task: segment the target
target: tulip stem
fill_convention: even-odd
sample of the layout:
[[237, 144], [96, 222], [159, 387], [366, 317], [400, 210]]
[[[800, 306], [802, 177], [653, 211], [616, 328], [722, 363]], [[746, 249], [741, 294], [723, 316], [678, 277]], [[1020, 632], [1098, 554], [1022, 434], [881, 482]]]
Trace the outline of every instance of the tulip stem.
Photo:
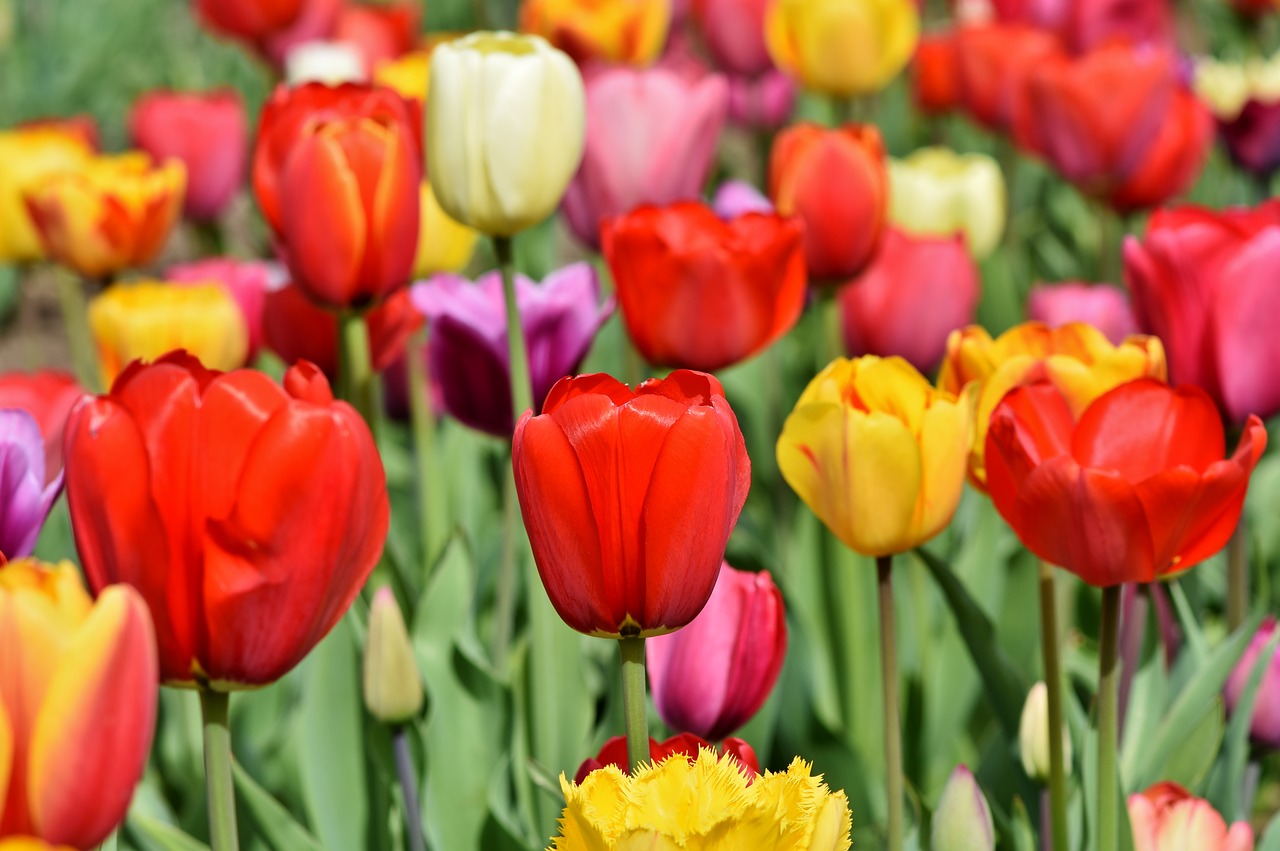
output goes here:
[[427, 354], [426, 332], [421, 332], [410, 341], [408, 355], [408, 391], [418, 486], [418, 511], [424, 571], [430, 569], [442, 548], [446, 534], [445, 497], [438, 485], [440, 480], [436, 467], [436, 423], [431, 401], [429, 379], [426, 362]]
[[645, 639], [638, 635], [620, 637], [619, 642], [621, 657], [622, 695], [629, 768], [633, 774], [640, 764], [650, 760], [646, 695], [645, 662]]
[[493, 641], [493, 661], [495, 669], [500, 672], [505, 671], [515, 615], [515, 605], [518, 580], [516, 569], [516, 537], [518, 533], [518, 498], [515, 487], [513, 467], [508, 466], [503, 489], [503, 539], [495, 595]]
[[59, 268], [56, 272], [58, 295], [74, 372], [82, 387], [93, 394], [103, 391], [100, 369], [89, 324], [86, 300], [82, 282], [76, 275]]
[[526, 344], [516, 296], [512, 241], [510, 237], [494, 236], [493, 243], [502, 278], [506, 316], [513, 418], [517, 422], [525, 411], [531, 410], [534, 405]]
[[1242, 515], [1228, 543], [1227, 552], [1228, 579], [1227, 617], [1229, 631], [1235, 631], [1245, 621], [1248, 607], [1249, 583], [1246, 543], [1245, 519]]
[[1052, 568], [1048, 563], [1040, 561], [1041, 636], [1044, 672], [1047, 689], [1050, 769], [1049, 784], [1049, 812], [1053, 841], [1052, 848], [1058, 851], [1070, 851], [1067, 817], [1067, 792], [1063, 740], [1062, 687], [1056, 593], [1056, 578]]
[[343, 310], [340, 315], [340, 384], [343, 396], [363, 417], [376, 438], [379, 434], [378, 411], [376, 396], [375, 374], [371, 365], [368, 330], [363, 313], [355, 310]]
[[1100, 672], [1098, 690], [1098, 851], [1116, 851], [1118, 838], [1117, 742], [1118, 736], [1118, 639], [1122, 585], [1102, 589], [1102, 604], [1100, 644]]
[[892, 579], [892, 555], [877, 557], [881, 649], [883, 681], [884, 737], [886, 764], [886, 787], [888, 810], [888, 851], [902, 851], [904, 836], [904, 815], [903, 811], [904, 787], [898, 684], [898, 675]]
[[425, 851], [425, 844], [422, 831], [422, 819], [419, 804], [418, 788], [407, 736], [403, 726], [396, 726], [392, 732], [392, 738], [396, 769], [404, 801], [410, 851]]
[[200, 693], [203, 724], [204, 756], [211, 851], [237, 851], [239, 846], [236, 819], [230, 736], [228, 722], [229, 694], [201, 688]]

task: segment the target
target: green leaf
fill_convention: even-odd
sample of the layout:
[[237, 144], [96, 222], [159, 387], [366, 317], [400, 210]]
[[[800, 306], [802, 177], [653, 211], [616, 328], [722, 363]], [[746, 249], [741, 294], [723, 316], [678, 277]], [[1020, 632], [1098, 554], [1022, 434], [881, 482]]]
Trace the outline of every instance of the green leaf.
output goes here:
[[209, 846], [197, 840], [175, 827], [143, 814], [131, 814], [128, 819], [126, 829], [132, 832], [136, 841], [141, 843], [144, 851], [209, 851]]
[[1203, 717], [1180, 743], [1167, 763], [1156, 771], [1161, 779], [1176, 782], [1189, 789], [1198, 789], [1217, 757], [1225, 729], [1224, 707], [1221, 699], [1215, 699]]
[[290, 813], [252, 778], [238, 762], [233, 762], [233, 775], [241, 804], [240, 811], [256, 828], [258, 834], [276, 851], [324, 851], [324, 846], [294, 819]]
[[1276, 814], [1271, 820], [1265, 829], [1255, 851], [1280, 851], [1280, 814]]

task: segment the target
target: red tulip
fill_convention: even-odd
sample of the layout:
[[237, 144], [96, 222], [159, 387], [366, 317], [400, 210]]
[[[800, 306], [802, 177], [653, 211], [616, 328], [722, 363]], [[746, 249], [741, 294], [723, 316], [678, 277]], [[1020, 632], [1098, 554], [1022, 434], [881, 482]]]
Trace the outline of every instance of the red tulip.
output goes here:
[[772, 344], [793, 326], [803, 310], [806, 288], [802, 223], [773, 214], [745, 214], [725, 223], [705, 204], [685, 201], [665, 208], [645, 207], [606, 223], [603, 233], [603, 250], [613, 275], [617, 295], [630, 337], [648, 363], [676, 365], [711, 371], [742, 361]]
[[343, 6], [330, 37], [331, 40], [354, 45], [364, 58], [366, 73], [371, 76], [378, 67], [413, 50], [418, 39], [421, 9], [417, 3], [405, 2], [370, 4], [351, 4]]
[[1063, 38], [1072, 49], [1079, 52], [1086, 52], [1110, 42], [1123, 41], [1131, 44], [1173, 47], [1173, 10], [1171, 0], [1074, 0], [1066, 5], [1067, 12], [1062, 32]]
[[53, 481], [62, 470], [63, 435], [68, 416], [85, 391], [71, 374], [53, 370], [40, 370], [32, 373], [12, 372], [0, 374], [0, 409], [15, 408], [27, 410], [39, 426], [45, 447], [45, 483]]
[[225, 690], [270, 684], [295, 666], [343, 616], [380, 556], [390, 520], [382, 461], [366, 424], [353, 407], [333, 399], [327, 381], [314, 366], [302, 362], [285, 373], [283, 387], [261, 373], [246, 370], [224, 373], [208, 371], [187, 354], [177, 351], [148, 366], [136, 361], [117, 379], [110, 393], [80, 405], [66, 427], [67, 492], [75, 540], [89, 584], [96, 590], [116, 581], [135, 586], [148, 603], [155, 621], [162, 681]]
[[715, 584], [726, 544], [750, 487], [750, 464], [737, 420], [714, 376], [678, 369], [665, 379], [649, 379], [634, 390], [602, 373], [561, 379], [551, 390], [538, 417], [527, 411], [517, 424], [512, 447], [517, 492], [537, 567], [553, 606], [569, 626], [581, 632], [606, 637], [659, 635], [687, 625], [704, 606]]
[[[650, 736], [649, 743], [650, 761], [657, 763], [678, 753], [687, 756], [692, 764], [701, 749], [718, 750], [713, 744], [692, 733], [680, 733], [660, 743]], [[575, 774], [574, 782], [580, 784], [591, 772], [612, 764], [625, 774], [630, 774], [625, 736], [615, 736], [606, 741], [597, 755], [584, 761]], [[730, 737], [723, 740], [719, 749], [721, 755], [735, 760], [746, 774], [754, 778], [760, 774], [759, 763], [753, 748], [742, 739]]]
[[1029, 142], [1030, 134], [1024, 130], [1028, 83], [1033, 72], [1044, 63], [1060, 58], [1064, 53], [1060, 42], [1054, 34], [1029, 26], [1007, 24], [963, 27], [955, 34], [958, 77], [961, 101], [972, 118], [990, 129], [1013, 132], [1023, 146], [1034, 152], [1038, 149]]
[[1224, 546], [1238, 524], [1251, 472], [1265, 449], [1267, 436], [1260, 419], [1249, 417], [1234, 455], [1223, 461], [1225, 443], [1222, 422], [1209, 396], [1190, 384], [1174, 389], [1149, 378], [1120, 385], [1091, 403], [1074, 424], [1065, 398], [1048, 383], [1021, 387], [1008, 394], [992, 414], [985, 445], [988, 490], [997, 509], [1029, 550], [1044, 560], [1069, 570], [1097, 588], [1129, 582], [1150, 582], [1180, 573], [1215, 554]]
[[773, 63], [765, 44], [765, 16], [770, 0], [693, 0], [693, 17], [713, 58], [719, 68], [730, 74], [747, 77], [756, 77], [773, 68]]
[[195, 10], [202, 21], [213, 30], [246, 43], [278, 66], [282, 65], [284, 57], [293, 46], [305, 42], [324, 38], [332, 29], [345, 0], [195, 0]]
[[961, 97], [957, 40], [954, 33], [949, 31], [921, 35], [912, 64], [912, 78], [913, 98], [917, 106], [926, 113], [937, 114], [950, 112], [959, 104]]

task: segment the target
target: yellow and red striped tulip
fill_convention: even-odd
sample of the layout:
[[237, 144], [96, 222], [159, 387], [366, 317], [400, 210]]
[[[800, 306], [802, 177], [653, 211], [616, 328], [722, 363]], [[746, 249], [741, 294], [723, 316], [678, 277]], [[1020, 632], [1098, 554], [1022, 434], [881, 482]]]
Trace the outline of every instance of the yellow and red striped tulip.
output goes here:
[[542, 36], [580, 64], [595, 60], [641, 66], [649, 65], [657, 58], [667, 40], [672, 8], [672, 0], [523, 0], [520, 9], [520, 31]]
[[24, 195], [58, 172], [76, 168], [93, 156], [93, 147], [83, 132], [72, 126], [57, 124], [40, 124], [0, 132], [0, 262], [28, 261], [42, 259], [44, 253], [39, 237], [25, 207]]

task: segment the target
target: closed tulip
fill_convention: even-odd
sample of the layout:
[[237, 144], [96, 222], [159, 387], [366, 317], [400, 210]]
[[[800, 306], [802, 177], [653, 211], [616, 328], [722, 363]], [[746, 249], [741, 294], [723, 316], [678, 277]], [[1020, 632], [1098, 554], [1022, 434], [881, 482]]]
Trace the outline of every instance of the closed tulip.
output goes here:
[[[1250, 738], [1255, 744], [1272, 751], [1280, 749], [1280, 656], [1273, 656], [1262, 676], [1250, 721]], [[1224, 690], [1224, 697], [1228, 711], [1234, 714], [1256, 666], [1275, 636], [1277, 628], [1276, 617], [1268, 615], [1254, 636], [1230, 675]]]
[[905, 158], [889, 160], [889, 221], [913, 235], [946, 237], [961, 231], [974, 258], [985, 259], [997, 247], [1004, 230], [1007, 209], [1005, 182], [998, 163], [990, 157], [980, 154], [959, 154], [947, 148], [931, 147], [917, 150]]
[[1223, 461], [1225, 443], [1222, 422], [1211, 399], [1192, 384], [1175, 389], [1149, 378], [1123, 384], [1095, 399], [1076, 420], [1061, 393], [1048, 383], [1019, 387], [1008, 394], [992, 414], [985, 445], [987, 489], [997, 509], [1031, 553], [1078, 576], [1090, 585], [1106, 588], [1129, 582], [1149, 582], [1179, 574], [1221, 550], [1236, 528], [1251, 473], [1266, 446], [1267, 434], [1260, 420], [1251, 416], [1233, 455]]
[[864, 357], [854, 360], [836, 359], [811, 381], [786, 420], [777, 444], [777, 460], [784, 479], [835, 535], [854, 551], [876, 557], [904, 552], [934, 537], [949, 523], [962, 493], [969, 449], [973, 439], [973, 404], [976, 387], [965, 388], [957, 394], [936, 390], [909, 364], [900, 358]]
[[774, 65], [765, 42], [765, 22], [770, 0], [695, 0], [692, 9], [694, 21], [718, 67], [729, 74], [745, 77], [756, 77], [772, 69]]
[[1133, 831], [1134, 851], [1177, 851], [1181, 849], [1195, 849], [1199, 851], [1254, 851], [1253, 831], [1246, 822], [1234, 822], [1230, 827], [1209, 802], [1193, 795], [1178, 784], [1166, 781], [1156, 784], [1139, 794], [1129, 795], [1128, 812]]
[[643, 66], [654, 61], [665, 44], [672, 14], [672, 0], [521, 0], [519, 16], [520, 30], [542, 37], [580, 63], [598, 60], [613, 63]]
[[724, 563], [707, 604], [688, 626], [674, 633], [646, 642], [648, 673], [656, 709], [670, 728], [689, 731], [703, 738], [718, 742], [741, 727], [760, 709], [774, 687], [786, 656], [787, 632], [782, 596], [767, 571], [759, 573], [739, 571]]
[[459, 272], [470, 263], [479, 235], [475, 230], [459, 223], [450, 217], [440, 206], [429, 184], [424, 181], [420, 188], [420, 229], [413, 269], [413, 277], [422, 278], [442, 272]]
[[569, 58], [539, 37], [482, 32], [436, 46], [431, 59], [431, 80], [427, 103], [428, 169], [437, 201], [452, 218], [491, 236], [510, 236], [548, 217], [559, 204], [582, 159], [585, 134], [585, 96], [581, 77]]
[[1007, 24], [978, 24], [959, 28], [956, 33], [956, 64], [961, 102], [971, 118], [992, 130], [1011, 133], [1022, 148], [1032, 153], [1039, 153], [1039, 133], [1029, 116], [1029, 90], [1031, 77], [1044, 64], [1060, 60], [1065, 54], [1058, 38], [1051, 33], [1031, 26]]
[[737, 363], [767, 348], [793, 327], [803, 310], [806, 290], [802, 224], [774, 214], [748, 213], [726, 222], [701, 203], [684, 203], [665, 208], [644, 207], [605, 225], [604, 250], [629, 335], [646, 361], [712, 371]]
[[31, 837], [34, 848], [46, 847], [34, 840], [82, 849], [97, 847], [123, 820], [147, 762], [157, 711], [157, 657], [151, 617], [141, 596], [128, 586], [114, 585], [100, 589], [95, 602], [85, 591], [75, 566], [67, 561], [55, 566], [24, 559], [0, 568], [0, 631], [7, 647], [0, 657], [0, 719], [4, 719], [4, 746], [0, 748], [0, 776], [7, 780], [0, 789], [0, 848], [22, 849], [21, 836]]
[[952, 31], [921, 35], [913, 60], [912, 89], [914, 102], [919, 109], [930, 114], [945, 114], [956, 108], [961, 101], [957, 39]]
[[[428, 372], [439, 389], [444, 410], [464, 424], [499, 437], [510, 437], [517, 421], [511, 403], [505, 307], [500, 273], [495, 271], [481, 277], [475, 284], [456, 275], [441, 275], [411, 288], [412, 304], [429, 323]], [[612, 299], [601, 306], [599, 282], [592, 266], [581, 262], [553, 272], [539, 285], [519, 274], [515, 279], [516, 301], [526, 340], [535, 406], [540, 404], [557, 381], [579, 369], [599, 329], [613, 312]]]
[[750, 464], [737, 420], [714, 376], [678, 369], [664, 379], [651, 379], [632, 389], [609, 376], [600, 374], [561, 379], [546, 398], [539, 416], [527, 411], [517, 424], [512, 448], [516, 488], [538, 571], [553, 606], [567, 624], [580, 632], [605, 637], [660, 635], [686, 626], [704, 606], [715, 584], [727, 541], [750, 488]]
[[756, 78], [734, 76], [729, 78], [729, 120], [733, 125], [750, 129], [776, 130], [787, 123], [794, 110], [798, 94], [794, 82], [782, 72], [769, 71]]
[[420, 104], [425, 104], [429, 84], [430, 50], [424, 49], [408, 52], [393, 60], [382, 64], [374, 73], [373, 78], [376, 83], [394, 90], [406, 99], [416, 100]]
[[0, 412], [0, 469], [4, 474], [0, 482], [0, 556], [10, 560], [30, 555], [33, 551], [42, 526], [63, 485], [62, 471], [47, 474], [45, 465], [46, 449], [39, 425], [31, 414], [22, 409], [2, 408]]
[[989, 805], [974, 775], [965, 765], [958, 765], [949, 777], [932, 817], [930, 851], [994, 851], [996, 839], [994, 825]]
[[185, 186], [185, 169], [179, 161], [169, 160], [157, 167], [145, 153], [130, 153], [86, 159], [75, 168], [51, 174], [24, 192], [26, 207], [47, 256], [87, 277], [100, 278], [150, 263], [163, 247], [180, 213]]
[[1145, 237], [1127, 239], [1124, 248], [1125, 272], [1139, 326], [1166, 341], [1172, 380], [1197, 384], [1209, 393], [1229, 421], [1240, 425], [1250, 413], [1268, 417], [1280, 410], [1280, 343], [1269, 320], [1280, 307], [1280, 293], [1274, 283], [1280, 264], [1280, 202], [1269, 202], [1254, 209], [1215, 211], [1190, 206], [1158, 211], [1150, 218]]
[[564, 213], [573, 232], [581, 241], [596, 248], [600, 242], [600, 228], [602, 221], [624, 214], [643, 204], [665, 205], [699, 197], [713, 165], [717, 142], [728, 111], [728, 85], [724, 78], [714, 74], [691, 83], [666, 70], [612, 69], [592, 76], [586, 87], [587, 118], [586, 141], [581, 165], [563, 198]]
[[287, 370], [282, 386], [260, 372], [210, 372], [186, 354], [174, 353], [150, 365], [135, 364], [117, 379], [110, 393], [78, 407], [67, 427], [68, 500], [76, 544], [89, 583], [96, 591], [115, 581], [134, 585], [148, 602], [156, 622], [161, 678], [165, 683], [226, 691], [271, 683], [293, 668], [343, 616], [380, 557], [389, 522], [385, 477], [376, 446], [362, 417], [346, 403], [335, 401], [321, 372], [304, 362]]
[[[650, 761], [656, 764], [679, 753], [695, 763], [702, 749], [717, 752], [721, 757], [736, 760], [741, 771], [754, 778], [761, 773], [757, 757], [753, 748], [742, 739], [731, 737], [725, 738], [719, 747], [692, 733], [685, 732], [675, 735], [660, 743], [650, 736], [649, 743]], [[584, 760], [575, 774], [574, 782], [581, 785], [589, 774], [607, 766], [614, 766], [624, 774], [630, 774], [625, 736], [615, 736], [606, 741], [596, 756]]]
[[887, 210], [889, 188], [883, 141], [876, 127], [869, 125], [849, 125], [832, 131], [812, 124], [799, 124], [781, 133], [774, 142], [769, 165], [769, 192], [779, 214], [798, 217], [805, 225], [804, 239], [806, 263], [810, 277], [816, 283], [841, 283], [860, 272], [871, 260], [879, 242]]
[[805, 87], [816, 92], [845, 97], [873, 94], [887, 86], [905, 67], [915, 48], [919, 31], [919, 14], [913, 0], [777, 0], [770, 7], [766, 20], [765, 36], [768, 49], [778, 67], [800, 80]]
[[45, 256], [39, 234], [28, 214], [24, 199], [26, 193], [39, 187], [50, 177], [62, 171], [78, 169], [93, 156], [94, 147], [80, 132], [62, 125], [39, 125], [0, 131], [0, 262], [10, 263], [37, 260]]
[[73, 375], [57, 370], [43, 369], [32, 372], [9, 372], [0, 374], [0, 409], [21, 409], [32, 415], [39, 427], [45, 445], [45, 482], [51, 482], [60, 475], [62, 468], [62, 450], [65, 425], [71, 410], [84, 394], [84, 390]]
[[[1051, 776], [1048, 689], [1045, 681], [1038, 681], [1032, 687], [1024, 704], [1019, 723], [1019, 751], [1021, 763], [1027, 776], [1038, 783], [1046, 784]], [[1072, 766], [1072, 748], [1069, 727], [1064, 723], [1061, 730], [1062, 744], [1062, 758], [1064, 766]]]
[[283, 270], [278, 264], [256, 261], [245, 261], [228, 258], [212, 258], [175, 265], [168, 268], [164, 276], [170, 283], [185, 285], [214, 283], [222, 287], [234, 300], [239, 308], [247, 330], [248, 351], [244, 361], [252, 363], [263, 342], [263, 316], [267, 291], [274, 287]]
[[365, 706], [371, 715], [384, 724], [395, 725], [402, 724], [418, 715], [425, 700], [421, 677], [403, 616], [390, 588], [385, 586], [375, 593], [370, 608], [363, 660], [362, 692]]
[[1043, 323], [1052, 328], [1078, 322], [1096, 327], [1113, 345], [1119, 345], [1128, 337], [1139, 332], [1127, 292], [1111, 285], [1067, 282], [1052, 284], [1037, 284], [1031, 288], [1027, 301], [1027, 316], [1029, 320]]
[[901, 356], [921, 371], [931, 371], [945, 354], [949, 334], [973, 322], [980, 294], [980, 274], [960, 235], [945, 238], [913, 237], [891, 227], [886, 230], [873, 263], [856, 279], [838, 292], [844, 344], [850, 355]]
[[194, 5], [198, 18], [213, 31], [244, 42], [280, 68], [289, 50], [300, 44], [322, 38], [331, 32], [344, 4], [342, 0], [195, 0]]

